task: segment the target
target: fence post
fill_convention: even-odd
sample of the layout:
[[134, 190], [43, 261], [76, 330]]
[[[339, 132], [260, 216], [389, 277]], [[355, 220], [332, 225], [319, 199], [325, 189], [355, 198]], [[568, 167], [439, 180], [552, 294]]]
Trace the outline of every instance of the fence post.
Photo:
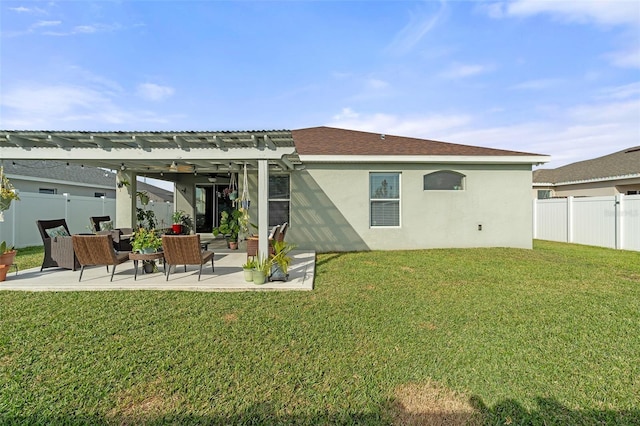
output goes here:
[[623, 238], [624, 234], [624, 194], [616, 194], [615, 198], [614, 207], [614, 217], [615, 249], [624, 249], [624, 242]]
[[574, 198], [573, 196], [568, 196], [567, 199], [567, 243], [573, 243], [574, 237], [574, 221], [573, 212], [574, 208], [573, 204]]
[[532, 230], [533, 238], [536, 239], [537, 237], [537, 212], [538, 200], [534, 198], [533, 200], [532, 213], [532, 219], [533, 221], [532, 226]]

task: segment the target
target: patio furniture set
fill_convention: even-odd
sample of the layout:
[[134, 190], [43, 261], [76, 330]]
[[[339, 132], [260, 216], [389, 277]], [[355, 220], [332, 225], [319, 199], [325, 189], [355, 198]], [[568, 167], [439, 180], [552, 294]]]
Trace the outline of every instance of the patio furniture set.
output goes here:
[[111, 282], [117, 266], [130, 260], [134, 262], [135, 271], [134, 280], [137, 279], [138, 264], [139, 260], [146, 261], [162, 260], [167, 282], [169, 278], [172, 266], [183, 265], [186, 271], [186, 265], [199, 265], [199, 271], [198, 280], [200, 280], [203, 265], [211, 261], [212, 272], [214, 269], [214, 253], [205, 249], [208, 242], [202, 241], [199, 234], [189, 235], [162, 235], [162, 251], [154, 253], [135, 253], [131, 251], [131, 237], [133, 233], [133, 229], [104, 229], [105, 222], [110, 222], [109, 216], [103, 217], [92, 217], [91, 221], [97, 232], [89, 234], [77, 234], [71, 235], [65, 219], [47, 220], [38, 220], [37, 225], [44, 243], [44, 258], [41, 270], [51, 267], [60, 267], [75, 271], [80, 269], [79, 281], [81, 281], [85, 266], [106, 266], [109, 273], [109, 266], [112, 266]]

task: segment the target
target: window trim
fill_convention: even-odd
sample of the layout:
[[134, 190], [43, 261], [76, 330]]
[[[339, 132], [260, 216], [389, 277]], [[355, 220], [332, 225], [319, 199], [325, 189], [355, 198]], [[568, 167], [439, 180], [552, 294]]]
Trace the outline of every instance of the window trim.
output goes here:
[[[398, 229], [402, 227], [402, 172], [398, 171], [369, 171], [368, 178], [368, 195], [369, 229]], [[372, 198], [371, 176], [375, 174], [394, 174], [398, 176], [398, 198]], [[372, 224], [372, 203], [375, 201], [386, 201], [397, 202], [398, 208], [398, 225], [376, 225]]]

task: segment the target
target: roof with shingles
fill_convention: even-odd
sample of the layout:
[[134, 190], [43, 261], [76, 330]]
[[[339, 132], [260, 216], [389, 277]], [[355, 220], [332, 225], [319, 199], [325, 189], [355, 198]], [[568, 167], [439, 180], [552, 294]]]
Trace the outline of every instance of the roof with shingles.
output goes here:
[[[115, 189], [116, 174], [111, 171], [93, 167], [89, 167], [74, 163], [66, 163], [53, 160], [16, 160], [18, 161], [4, 162], [3, 166], [5, 174], [17, 176], [27, 176], [37, 178], [79, 183], [90, 186], [105, 187], [111, 187]], [[147, 191], [154, 201], [173, 201], [173, 192], [140, 181], [136, 183], [138, 191]]]
[[404, 155], [410, 155], [421, 156], [425, 155], [470, 156], [524, 156], [539, 155], [529, 153], [457, 144], [438, 141], [359, 131], [349, 130], [322, 126], [295, 130], [292, 130], [294, 144], [299, 155], [387, 155], [391, 156]]
[[554, 184], [574, 182], [588, 181], [637, 175], [640, 175], [640, 146], [636, 146], [604, 156], [588, 160], [577, 162], [553, 169], [539, 169], [533, 172], [533, 183], [549, 183]]

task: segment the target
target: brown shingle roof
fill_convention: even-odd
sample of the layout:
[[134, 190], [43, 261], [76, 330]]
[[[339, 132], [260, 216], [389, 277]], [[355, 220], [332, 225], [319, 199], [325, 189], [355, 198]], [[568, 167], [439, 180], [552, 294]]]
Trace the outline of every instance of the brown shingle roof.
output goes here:
[[533, 182], [538, 183], [558, 183], [582, 181], [594, 180], [640, 174], [640, 146], [636, 146], [608, 155], [588, 160], [577, 162], [554, 169], [540, 169], [533, 172]]
[[296, 149], [299, 155], [414, 155], [418, 156], [431, 155], [476, 156], [527, 156], [536, 154], [456, 144], [444, 142], [391, 135], [382, 135], [378, 133], [374, 133], [326, 127], [325, 126], [294, 130], [292, 134]]

